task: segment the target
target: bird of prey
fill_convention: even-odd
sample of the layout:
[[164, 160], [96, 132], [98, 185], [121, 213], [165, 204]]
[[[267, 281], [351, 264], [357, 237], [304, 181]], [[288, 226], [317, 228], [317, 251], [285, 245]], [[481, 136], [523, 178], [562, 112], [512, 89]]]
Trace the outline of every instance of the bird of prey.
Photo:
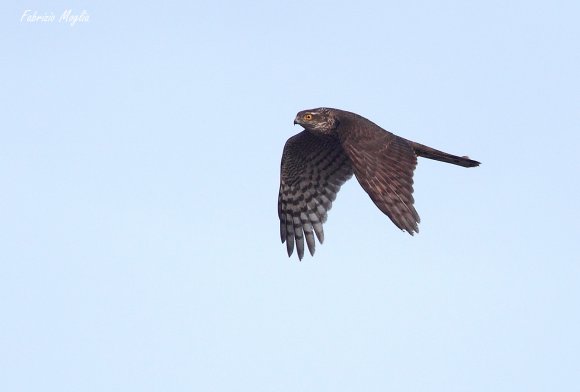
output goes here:
[[295, 243], [299, 260], [304, 257], [304, 239], [311, 255], [315, 255], [315, 234], [321, 244], [324, 240], [323, 224], [340, 188], [353, 174], [374, 203], [400, 229], [412, 235], [418, 231], [419, 216], [413, 205], [413, 175], [418, 156], [466, 167], [475, 167], [481, 163], [468, 158], [452, 155], [403, 138], [387, 131], [360, 115], [342, 110], [329, 108], [318, 108], [299, 112], [293, 121], [306, 129], [286, 140], [282, 156], [278, 207], [281, 241], [286, 242], [288, 256], [292, 255]]

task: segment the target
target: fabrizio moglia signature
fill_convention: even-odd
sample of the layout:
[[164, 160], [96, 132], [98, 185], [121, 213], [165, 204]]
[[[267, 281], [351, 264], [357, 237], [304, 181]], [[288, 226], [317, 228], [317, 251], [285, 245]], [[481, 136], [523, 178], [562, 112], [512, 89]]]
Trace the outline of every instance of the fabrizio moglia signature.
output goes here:
[[73, 13], [72, 9], [65, 9], [58, 17], [52, 12], [39, 13], [35, 10], [27, 9], [22, 14], [20, 20], [21, 23], [53, 23], [55, 22], [72, 26], [76, 25], [78, 23], [85, 23], [89, 22], [90, 16], [88, 12], [84, 10], [77, 14]]

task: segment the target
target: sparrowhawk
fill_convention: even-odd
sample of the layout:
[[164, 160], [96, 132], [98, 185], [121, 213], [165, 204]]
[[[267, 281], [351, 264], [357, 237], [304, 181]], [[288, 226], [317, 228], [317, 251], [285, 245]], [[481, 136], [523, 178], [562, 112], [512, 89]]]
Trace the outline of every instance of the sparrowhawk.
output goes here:
[[292, 255], [295, 243], [299, 260], [304, 256], [304, 238], [311, 255], [315, 252], [315, 234], [321, 244], [324, 239], [323, 224], [341, 186], [354, 174], [360, 184], [380, 210], [389, 217], [398, 228], [412, 235], [418, 231], [419, 216], [413, 205], [413, 173], [419, 156], [465, 167], [475, 167], [481, 163], [465, 157], [455, 156], [403, 138], [387, 131], [362, 116], [342, 110], [329, 108], [318, 108], [299, 112], [293, 121], [306, 129], [287, 140], [282, 154], [278, 210], [282, 243], [286, 242], [288, 255]]

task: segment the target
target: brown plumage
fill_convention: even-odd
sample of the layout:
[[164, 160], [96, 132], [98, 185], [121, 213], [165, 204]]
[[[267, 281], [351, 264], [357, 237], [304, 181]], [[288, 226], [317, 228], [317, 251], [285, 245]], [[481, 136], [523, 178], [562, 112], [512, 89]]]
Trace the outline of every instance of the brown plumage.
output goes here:
[[304, 256], [304, 240], [312, 256], [315, 250], [315, 234], [321, 244], [324, 239], [323, 224], [340, 188], [353, 174], [378, 208], [390, 218], [396, 226], [412, 235], [418, 231], [419, 216], [413, 205], [413, 173], [419, 156], [465, 167], [475, 167], [481, 163], [468, 158], [452, 155], [402, 138], [387, 131], [360, 115], [337, 109], [320, 108], [298, 112], [293, 123], [302, 125], [305, 130], [290, 138], [285, 144], [281, 165], [281, 180], [278, 201], [281, 241], [286, 242], [288, 255], [292, 255], [295, 244], [299, 260]]

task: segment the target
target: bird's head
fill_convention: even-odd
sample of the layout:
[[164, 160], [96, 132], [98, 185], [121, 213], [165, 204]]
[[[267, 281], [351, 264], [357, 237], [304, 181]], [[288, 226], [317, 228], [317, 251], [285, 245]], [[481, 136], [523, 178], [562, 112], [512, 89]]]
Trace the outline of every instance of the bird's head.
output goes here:
[[299, 112], [295, 117], [294, 124], [298, 124], [304, 127], [305, 129], [315, 133], [329, 135], [339, 126], [339, 121], [332, 109], [326, 108], [319, 108], [315, 109], [305, 110]]

